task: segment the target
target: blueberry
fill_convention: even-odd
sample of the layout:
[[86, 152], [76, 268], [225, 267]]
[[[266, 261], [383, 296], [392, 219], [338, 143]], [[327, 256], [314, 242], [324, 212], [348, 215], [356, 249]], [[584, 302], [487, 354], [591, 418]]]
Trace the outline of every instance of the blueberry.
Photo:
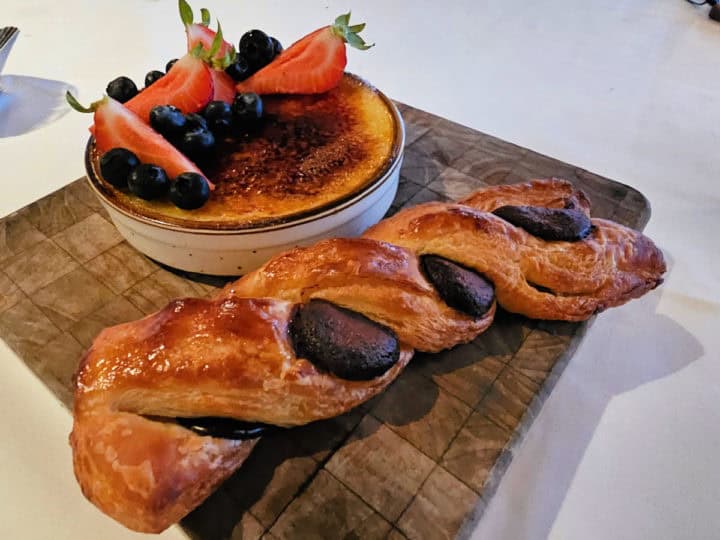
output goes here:
[[263, 108], [262, 99], [256, 93], [238, 93], [235, 98], [232, 105], [232, 110], [234, 118], [239, 123], [252, 123], [260, 119], [263, 114]]
[[267, 65], [274, 57], [274, 45], [269, 36], [260, 30], [254, 29], [244, 34], [239, 43], [239, 54], [246, 59], [250, 67], [255, 71]]
[[233, 118], [231, 106], [227, 103], [223, 101], [213, 101], [208, 104], [203, 112], [203, 114], [211, 130], [216, 134], [224, 134], [229, 132], [232, 126], [232, 122]]
[[273, 44], [274, 50], [274, 58], [278, 55], [284, 50], [282, 45], [280, 41], [276, 38], [272, 37], [270, 38]]
[[184, 116], [186, 120], [185, 125], [185, 132], [193, 131], [199, 129], [208, 130], [208, 125], [205, 118], [199, 114], [195, 113], [191, 113]]
[[154, 70], [147, 73], [145, 77], [145, 87], [149, 87], [155, 82], [164, 76], [164, 74], [162, 71]]
[[133, 81], [127, 77], [122, 76], [113, 80], [107, 85], [106, 90], [107, 95], [121, 103], [125, 103], [139, 93], [137, 87]]
[[234, 63], [230, 64], [225, 70], [225, 71], [231, 78], [237, 82], [243, 81], [249, 77], [253, 72], [248, 63], [244, 58], [238, 55]]
[[128, 177], [134, 168], [139, 165], [139, 160], [135, 154], [128, 149], [118, 147], [110, 150], [102, 155], [100, 159], [100, 170], [103, 178], [115, 187], [120, 188], [128, 187]]
[[177, 58], [173, 59], [172, 59], [166, 64], [165, 69], [166, 72], [170, 71], [170, 70], [172, 67], [178, 60]]
[[190, 210], [199, 208], [205, 204], [209, 197], [210, 192], [208, 184], [206, 180], [202, 175], [192, 172], [187, 172], [179, 175], [172, 183], [170, 190], [170, 198], [173, 203], [180, 208]]
[[148, 200], [154, 199], [162, 196], [168, 191], [169, 185], [169, 181], [165, 171], [161, 167], [151, 164], [141, 164], [133, 169], [128, 178], [128, 184], [130, 191], [139, 197]]
[[181, 137], [185, 129], [186, 118], [183, 114], [177, 107], [170, 105], [159, 105], [152, 108], [150, 115], [150, 122], [151, 126], [168, 140], [172, 140]]
[[178, 148], [187, 156], [193, 160], [199, 160], [208, 156], [214, 145], [215, 141], [213, 134], [207, 129], [198, 128], [194, 130], [186, 132], [178, 143]]

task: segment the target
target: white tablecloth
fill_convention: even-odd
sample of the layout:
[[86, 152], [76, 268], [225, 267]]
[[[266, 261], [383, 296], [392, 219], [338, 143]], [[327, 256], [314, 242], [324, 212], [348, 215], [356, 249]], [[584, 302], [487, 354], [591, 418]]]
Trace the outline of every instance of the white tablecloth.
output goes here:
[[[355, 3], [355, 17], [368, 22], [367, 37], [378, 44], [368, 53], [349, 52], [349, 69], [363, 75], [393, 97], [489, 133], [633, 185], [651, 200], [654, 212], [647, 231], [665, 251], [671, 269], [665, 285], [645, 298], [599, 316], [531, 429], [475, 533], [476, 538], [720, 538], [720, 465], [720, 384], [720, 242], [716, 234], [720, 221], [720, 25], [707, 20], [706, 11], [679, 0], [582, 2], [563, 0], [538, 2], [375, 0]], [[23, 31], [3, 72], [74, 85], [84, 103], [97, 98], [111, 78], [124, 73], [141, 82], [146, 71], [158, 68], [183, 51], [183, 37], [174, 2], [128, 1], [124, 2], [9, 0], [3, 3], [0, 25], [17, 25]], [[0, 536], [7, 538], [122, 538], [134, 536], [105, 518], [84, 501], [72, 478], [66, 437], [71, 418], [8, 349], [0, 344], [0, 415], [5, 431], [0, 448]], [[57, 110], [24, 134], [0, 139], [1, 178], [0, 216], [9, 213], [83, 175], [82, 155], [89, 118], [73, 113], [58, 118]], [[344, 1], [304, 1], [224, 2], [205, 2], [221, 19], [227, 36], [238, 36], [252, 26], [266, 29], [286, 42], [334, 17], [350, 5]]]

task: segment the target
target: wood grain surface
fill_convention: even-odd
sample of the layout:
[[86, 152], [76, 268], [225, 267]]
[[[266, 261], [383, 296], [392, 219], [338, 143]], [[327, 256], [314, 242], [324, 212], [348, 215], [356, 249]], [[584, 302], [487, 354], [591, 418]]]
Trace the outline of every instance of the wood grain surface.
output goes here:
[[[398, 380], [381, 395], [343, 416], [263, 437], [242, 468], [182, 523], [192, 539], [363, 538], [450, 538], [467, 535], [492, 496], [517, 447], [578, 344], [589, 323], [575, 324], [534, 321], [500, 311], [492, 327], [473, 342], [435, 355], [418, 354]], [[125, 244], [83, 178], [0, 221], [0, 336], [67, 407], [71, 406], [71, 379], [82, 352], [102, 328], [141, 317], [164, 306], [171, 298], [210, 295], [226, 280], [185, 274], [158, 265]], [[553, 176], [569, 179], [589, 194], [594, 214], [641, 230], [649, 219], [650, 207], [643, 195], [629, 187], [399, 103], [406, 124], [407, 142], [398, 194], [389, 212], [430, 200], [455, 200], [481, 187]]]

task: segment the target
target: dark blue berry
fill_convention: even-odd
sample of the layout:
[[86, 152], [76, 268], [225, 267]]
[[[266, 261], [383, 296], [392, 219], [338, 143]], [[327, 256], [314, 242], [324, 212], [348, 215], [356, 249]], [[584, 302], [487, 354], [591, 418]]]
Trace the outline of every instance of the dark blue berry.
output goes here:
[[128, 149], [119, 147], [114, 148], [103, 154], [100, 160], [100, 170], [103, 178], [112, 185], [118, 188], [125, 188], [128, 184], [128, 178], [133, 169], [139, 165], [139, 160], [135, 154]]
[[254, 29], [244, 34], [239, 43], [239, 55], [246, 59], [252, 71], [257, 71], [273, 60], [275, 53], [274, 44], [269, 36], [260, 30]]
[[179, 60], [176, 58], [171, 60], [166, 64], [165, 71], [167, 72], [171, 70], [172, 66]]
[[238, 93], [235, 98], [232, 105], [232, 110], [234, 118], [239, 124], [250, 124], [260, 119], [263, 114], [263, 108], [262, 99], [256, 93]]
[[274, 58], [278, 55], [284, 50], [282, 45], [280, 41], [276, 38], [272, 37], [270, 38], [273, 44], [274, 52]]
[[122, 76], [113, 80], [107, 85], [106, 90], [107, 95], [121, 103], [125, 103], [139, 93], [137, 87], [133, 81], [127, 77]]
[[186, 132], [178, 143], [178, 149], [192, 160], [200, 160], [208, 156], [214, 145], [215, 141], [213, 134], [207, 129], [198, 128], [192, 131]]
[[185, 132], [186, 118], [184, 114], [176, 107], [171, 105], [159, 105], [151, 109], [150, 116], [150, 122], [151, 126], [168, 140], [174, 140], [181, 136]]
[[208, 125], [205, 118], [199, 114], [195, 113], [190, 113], [185, 116], [186, 120], [185, 127], [185, 132], [193, 131], [199, 129], [208, 130]]
[[225, 134], [231, 131], [233, 119], [231, 105], [223, 101], [213, 101], [208, 104], [203, 112], [204, 117], [207, 121], [209, 128], [216, 134]]
[[180, 208], [188, 210], [196, 209], [202, 207], [208, 199], [210, 194], [208, 183], [202, 175], [192, 172], [187, 172], [179, 175], [172, 183], [170, 189], [170, 199], [174, 204]]
[[149, 87], [155, 82], [164, 76], [163, 72], [158, 70], [154, 70], [147, 73], [145, 77], [145, 87]]
[[249, 77], [253, 72], [248, 63], [244, 58], [238, 55], [234, 63], [230, 64], [225, 70], [225, 71], [231, 78], [237, 82], [243, 81]]
[[148, 200], [155, 199], [162, 196], [168, 191], [169, 185], [169, 181], [165, 172], [161, 167], [151, 164], [142, 164], [134, 168], [128, 178], [128, 184], [130, 191], [139, 197]]

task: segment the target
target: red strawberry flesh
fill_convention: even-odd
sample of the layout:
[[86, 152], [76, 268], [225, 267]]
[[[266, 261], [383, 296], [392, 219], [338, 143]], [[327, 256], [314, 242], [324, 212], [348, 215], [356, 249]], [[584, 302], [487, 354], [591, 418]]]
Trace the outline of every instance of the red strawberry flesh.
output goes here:
[[200, 111], [212, 100], [214, 93], [214, 87], [211, 69], [204, 61], [188, 54], [178, 60], [166, 75], [125, 103], [126, 107], [137, 115], [145, 122], [149, 122], [149, 115], [152, 108], [158, 105], [174, 105], [184, 113], [192, 113]]
[[212, 69], [211, 74], [213, 79], [214, 91], [212, 99], [213, 101], [217, 100], [232, 103], [236, 93], [235, 82], [228, 74], [223, 71]]

